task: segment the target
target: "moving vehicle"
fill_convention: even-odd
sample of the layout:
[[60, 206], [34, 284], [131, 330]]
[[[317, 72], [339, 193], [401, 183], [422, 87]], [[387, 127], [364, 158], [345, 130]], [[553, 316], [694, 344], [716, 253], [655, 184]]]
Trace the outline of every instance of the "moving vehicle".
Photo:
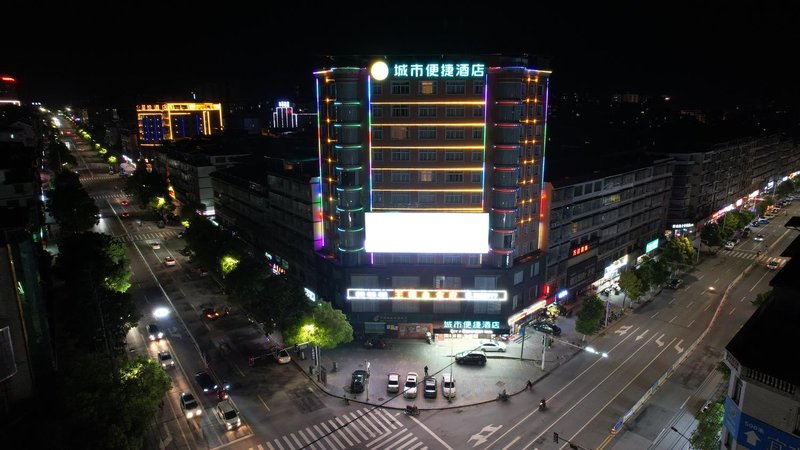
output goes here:
[[185, 416], [189, 419], [198, 416], [202, 415], [202, 409], [196, 400], [191, 393], [184, 392], [180, 394], [181, 409], [184, 411]]
[[209, 308], [204, 308], [202, 313], [205, 318], [212, 321], [218, 319], [221, 315], [216, 309], [212, 307], [207, 307]]
[[776, 260], [772, 260], [766, 265], [768, 269], [773, 270], [775, 270], [779, 268], [780, 266], [780, 262]]
[[150, 245], [153, 250], [157, 250], [161, 248], [161, 246], [159, 242], [151, 242]]
[[424, 398], [436, 398], [438, 393], [437, 386], [437, 379], [433, 377], [429, 377], [424, 379]]
[[755, 236], [757, 237], [752, 238], [755, 240], [753, 241], [760, 241], [758, 242], [764, 241], [764, 236], [761, 234], [759, 234]]
[[201, 389], [207, 394], [216, 393], [219, 387], [219, 386], [207, 372], [202, 371], [195, 373], [195, 379]]
[[158, 352], [158, 359], [160, 363], [162, 368], [166, 369], [175, 366], [175, 362], [171, 355], [169, 351]]
[[170, 256], [168, 256], [164, 258], [164, 262], [165, 266], [170, 267], [175, 266], [176, 264], [176, 262], [174, 258]]
[[457, 364], [468, 365], [478, 365], [482, 366], [486, 364], [487, 358], [485, 354], [481, 352], [474, 351], [460, 356], [456, 356], [455, 360]]
[[226, 427], [226, 430], [232, 430], [239, 427], [241, 424], [241, 418], [238, 411], [234, 407], [230, 400], [225, 400], [218, 403], [216, 410], [217, 415]]
[[387, 381], [387, 392], [391, 393], [395, 393], [399, 392], [400, 380], [400, 374], [398, 373], [392, 372], [388, 374]]
[[734, 249], [735, 244], [731, 241], [726, 241], [723, 246], [726, 250], [730, 250]]
[[351, 393], [359, 393], [364, 392], [367, 373], [364, 369], [359, 369], [352, 372], [351, 387]]
[[291, 362], [291, 356], [288, 351], [289, 350], [283, 349], [282, 350], [278, 350], [274, 353], [274, 357], [276, 361], [280, 364], [287, 364]]
[[148, 335], [148, 340], [153, 341], [159, 340], [164, 338], [164, 333], [159, 329], [157, 325], [153, 324], [148, 324], [146, 328]]
[[404, 398], [416, 398], [417, 394], [417, 386], [418, 374], [415, 372], [409, 372], [407, 375], [404, 387]]
[[441, 384], [442, 388], [442, 393], [445, 398], [454, 398], [456, 395], [455, 379], [452, 375], [448, 373], [443, 375]]

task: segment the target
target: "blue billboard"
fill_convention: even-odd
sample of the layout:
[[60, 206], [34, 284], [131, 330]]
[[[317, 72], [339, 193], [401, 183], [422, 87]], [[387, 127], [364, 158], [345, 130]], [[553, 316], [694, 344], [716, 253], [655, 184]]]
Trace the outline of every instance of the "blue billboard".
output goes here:
[[724, 426], [735, 439], [740, 447], [755, 450], [800, 450], [800, 439], [792, 435], [742, 413], [738, 406], [732, 401], [730, 397], [726, 397], [725, 404]]

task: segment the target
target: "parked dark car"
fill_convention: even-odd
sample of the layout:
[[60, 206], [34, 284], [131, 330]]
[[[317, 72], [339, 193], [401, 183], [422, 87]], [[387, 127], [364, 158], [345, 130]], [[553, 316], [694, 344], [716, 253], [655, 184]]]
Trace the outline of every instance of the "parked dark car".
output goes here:
[[481, 352], [471, 352], [465, 355], [457, 356], [455, 359], [456, 363], [466, 365], [478, 365], [482, 366], [486, 364], [487, 358], [485, 354]]
[[666, 288], [671, 289], [676, 289], [682, 284], [682, 280], [678, 278], [674, 278], [669, 280], [668, 280], [665, 285]]
[[360, 369], [356, 370], [352, 373], [351, 388], [351, 393], [359, 393], [364, 392], [367, 373], [365, 370]]
[[438, 393], [437, 388], [437, 381], [435, 377], [430, 377], [425, 379], [424, 384], [424, 398], [436, 398]]
[[531, 325], [532, 328], [543, 333], [551, 334], [558, 337], [561, 333], [561, 328], [553, 324], [544, 322], [533, 322]]

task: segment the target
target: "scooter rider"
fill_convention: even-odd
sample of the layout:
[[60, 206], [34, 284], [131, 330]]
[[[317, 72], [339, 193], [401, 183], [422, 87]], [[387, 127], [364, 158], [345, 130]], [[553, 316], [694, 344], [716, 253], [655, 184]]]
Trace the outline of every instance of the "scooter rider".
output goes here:
[[542, 398], [539, 405], [540, 409], [540, 410], [544, 410], [546, 407], [546, 399], [544, 398]]

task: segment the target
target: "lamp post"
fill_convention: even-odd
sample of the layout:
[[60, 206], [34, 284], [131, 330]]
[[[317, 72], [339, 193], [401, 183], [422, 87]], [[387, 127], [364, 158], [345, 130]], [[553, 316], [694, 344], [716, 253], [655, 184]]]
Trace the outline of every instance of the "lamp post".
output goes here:
[[671, 430], [677, 433], [682, 437], [689, 443], [691, 449], [691, 440], [673, 426], [670, 426]]

